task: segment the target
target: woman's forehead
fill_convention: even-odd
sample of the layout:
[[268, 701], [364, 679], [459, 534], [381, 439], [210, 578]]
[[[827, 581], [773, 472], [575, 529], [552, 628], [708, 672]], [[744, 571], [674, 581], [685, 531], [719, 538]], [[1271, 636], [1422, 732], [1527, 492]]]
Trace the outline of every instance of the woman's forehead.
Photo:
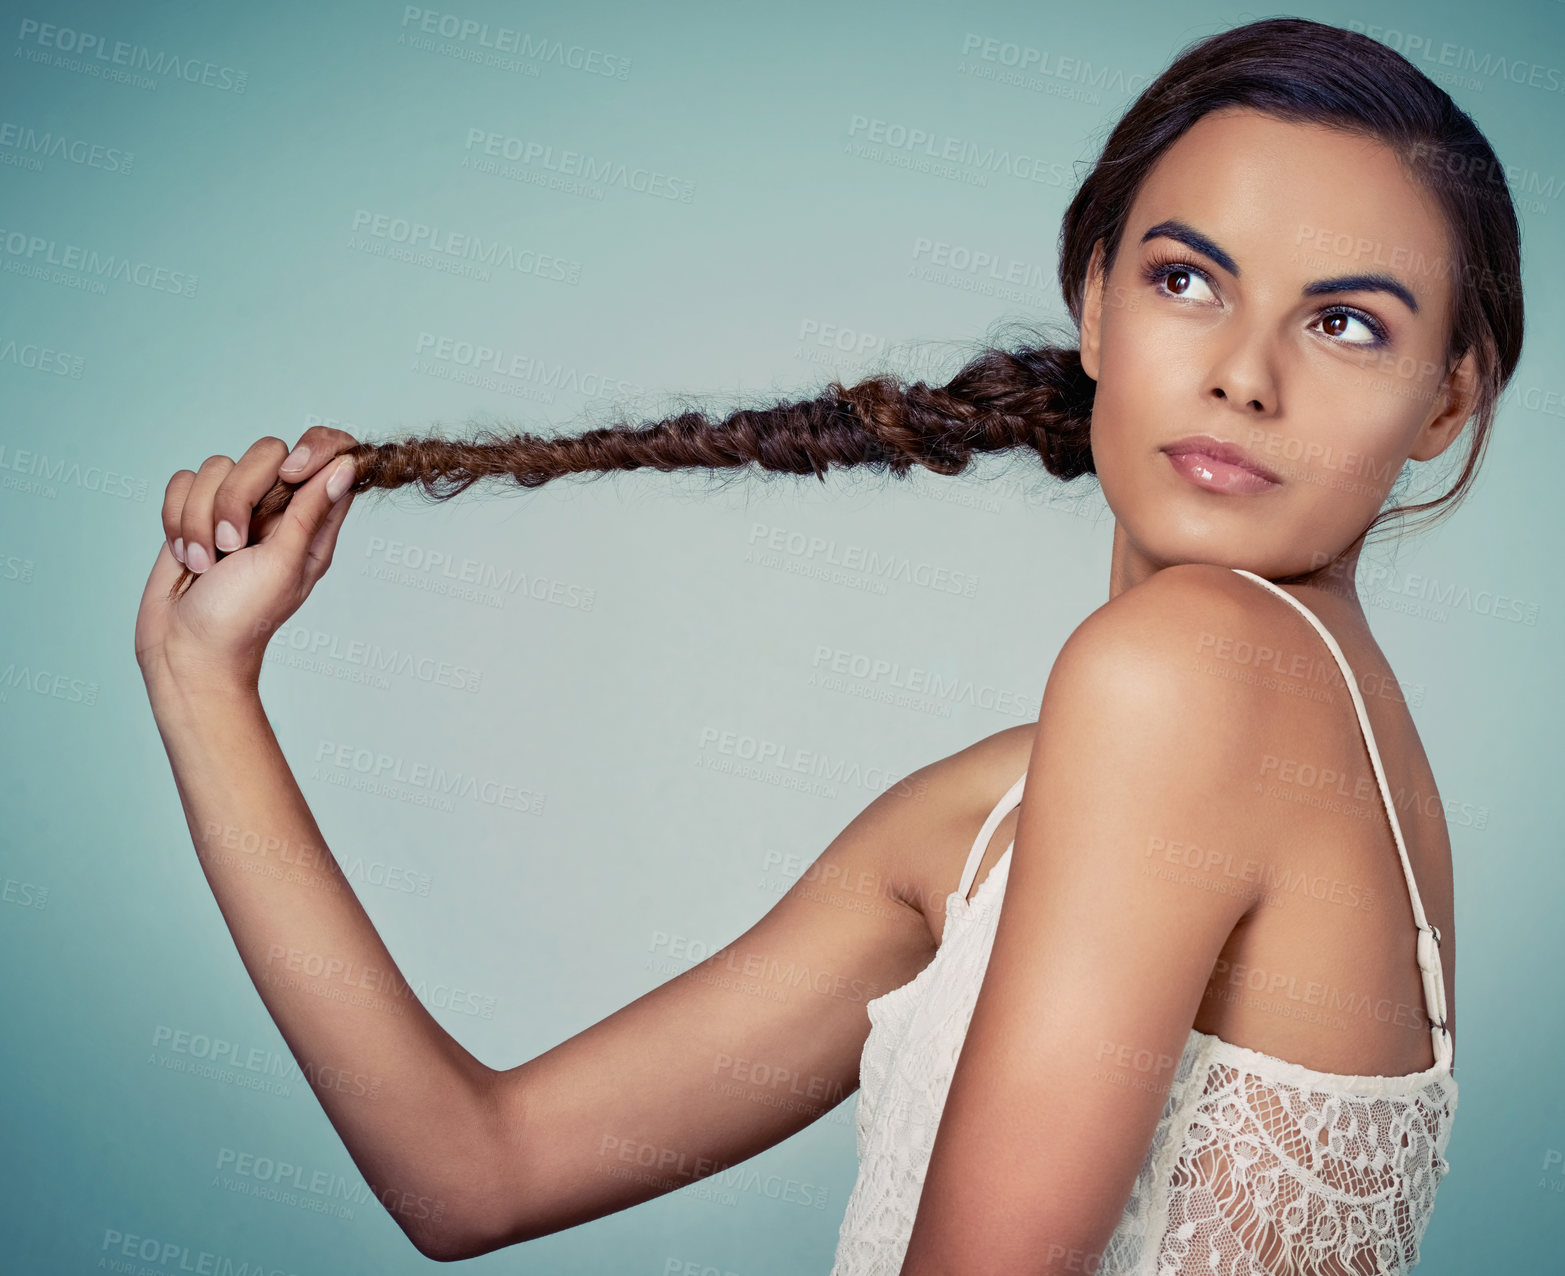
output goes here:
[[1229, 254], [1242, 278], [1247, 264], [1253, 277], [1304, 264], [1294, 258], [1330, 259], [1332, 265], [1385, 269], [1393, 263], [1411, 274], [1414, 291], [1434, 302], [1440, 292], [1434, 275], [1447, 276], [1449, 247], [1444, 217], [1434, 196], [1418, 184], [1391, 149], [1373, 139], [1316, 124], [1292, 123], [1249, 110], [1226, 110], [1204, 116], [1166, 150], [1145, 179], [1128, 214], [1121, 248], [1133, 250], [1148, 230], [1167, 220], [1194, 227]]

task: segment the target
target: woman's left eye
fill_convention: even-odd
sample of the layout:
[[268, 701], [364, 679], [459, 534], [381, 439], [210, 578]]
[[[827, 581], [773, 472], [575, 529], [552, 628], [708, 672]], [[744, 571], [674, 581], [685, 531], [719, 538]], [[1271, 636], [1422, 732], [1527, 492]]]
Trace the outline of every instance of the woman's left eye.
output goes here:
[[1343, 344], [1362, 345], [1378, 345], [1385, 339], [1385, 333], [1378, 323], [1365, 314], [1349, 308], [1335, 308], [1322, 313], [1318, 321], [1325, 330], [1326, 325], [1335, 324], [1339, 325], [1335, 331], [1326, 331], [1326, 335], [1335, 338], [1343, 338], [1345, 324], [1356, 323], [1369, 333], [1369, 338], [1345, 338]]

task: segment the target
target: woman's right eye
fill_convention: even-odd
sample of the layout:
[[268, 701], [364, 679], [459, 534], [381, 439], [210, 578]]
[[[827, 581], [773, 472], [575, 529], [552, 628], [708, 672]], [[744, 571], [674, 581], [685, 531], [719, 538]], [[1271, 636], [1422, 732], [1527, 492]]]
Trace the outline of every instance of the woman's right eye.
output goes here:
[[1204, 272], [1183, 262], [1157, 262], [1150, 265], [1144, 273], [1149, 283], [1160, 285], [1164, 290], [1164, 295], [1181, 298], [1189, 297], [1189, 289], [1197, 284], [1210, 290], [1209, 282]]

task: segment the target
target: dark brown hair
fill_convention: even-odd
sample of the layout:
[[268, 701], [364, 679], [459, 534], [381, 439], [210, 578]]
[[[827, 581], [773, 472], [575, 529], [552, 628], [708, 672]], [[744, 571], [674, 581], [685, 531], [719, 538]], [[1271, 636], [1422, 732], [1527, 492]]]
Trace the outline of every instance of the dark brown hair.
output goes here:
[[[1427, 524], [1449, 514], [1471, 488], [1502, 393], [1519, 360], [1523, 333], [1519, 226], [1502, 168], [1485, 137], [1449, 95], [1400, 54], [1363, 34], [1291, 16], [1256, 21], [1187, 46], [1120, 119], [1065, 213], [1060, 233], [1058, 274], [1063, 297], [1079, 330], [1087, 270], [1095, 242], [1104, 240], [1106, 268], [1112, 265], [1134, 197], [1162, 154], [1202, 116], [1227, 107], [1247, 107], [1285, 121], [1326, 125], [1377, 140], [1398, 155], [1410, 176], [1438, 201], [1449, 230], [1454, 306], [1448, 353], [1452, 364], [1473, 350], [1480, 380], [1465, 463], [1453, 487], [1435, 500], [1383, 509], [1355, 542], [1386, 521], [1420, 513]], [[565, 475], [629, 470], [744, 467], [824, 478], [833, 464], [906, 474], [915, 464], [947, 476], [963, 473], [974, 454], [1032, 449], [1050, 475], [1065, 481], [1095, 473], [1089, 437], [1096, 383], [1082, 370], [1079, 349], [1045, 343], [985, 347], [942, 386], [877, 373], [849, 387], [834, 379], [817, 397], [734, 411], [718, 420], [694, 409], [642, 427], [618, 424], [561, 437], [482, 431], [462, 440], [423, 436], [357, 446], [355, 491], [419, 485], [433, 500], [449, 499], [482, 479], [498, 478], [531, 488]], [[286, 504], [293, 486], [279, 481], [258, 506], [252, 525]], [[1332, 566], [1288, 579], [1304, 583]]]

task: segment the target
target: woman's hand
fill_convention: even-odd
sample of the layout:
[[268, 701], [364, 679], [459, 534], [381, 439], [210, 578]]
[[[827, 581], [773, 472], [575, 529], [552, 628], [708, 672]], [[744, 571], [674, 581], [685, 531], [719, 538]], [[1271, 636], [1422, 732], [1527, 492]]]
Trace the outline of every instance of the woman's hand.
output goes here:
[[[212, 456], [195, 472], [180, 469], [169, 480], [161, 513], [165, 537], [143, 593], [135, 628], [135, 651], [145, 679], [188, 676], [209, 677], [252, 688], [258, 684], [266, 642], [301, 605], [331, 563], [337, 535], [354, 497], [346, 491], [354, 476], [352, 458], [336, 461], [338, 454], [359, 444], [345, 431], [313, 426], [301, 438], [295, 452], [308, 447], [308, 457], [292, 468], [282, 468], [290, 453], [284, 441], [271, 435], [255, 442], [237, 462], [224, 455]], [[252, 525], [256, 505], [279, 479], [296, 487], [286, 507]], [[179, 546], [184, 566], [198, 574], [178, 597], [170, 597], [183, 571], [174, 546]]]

